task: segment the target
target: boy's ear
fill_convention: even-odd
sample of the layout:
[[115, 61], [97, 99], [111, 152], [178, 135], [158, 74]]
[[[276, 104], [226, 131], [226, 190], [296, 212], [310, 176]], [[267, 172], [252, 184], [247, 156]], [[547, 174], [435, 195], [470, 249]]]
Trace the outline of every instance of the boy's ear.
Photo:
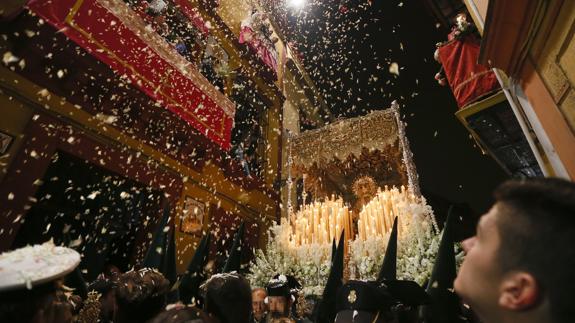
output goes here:
[[541, 292], [539, 285], [536, 280], [531, 274], [524, 272], [515, 272], [507, 275], [502, 282], [500, 290], [499, 305], [500, 306], [506, 309], [514, 311], [520, 311], [527, 310], [534, 307], [540, 298]]

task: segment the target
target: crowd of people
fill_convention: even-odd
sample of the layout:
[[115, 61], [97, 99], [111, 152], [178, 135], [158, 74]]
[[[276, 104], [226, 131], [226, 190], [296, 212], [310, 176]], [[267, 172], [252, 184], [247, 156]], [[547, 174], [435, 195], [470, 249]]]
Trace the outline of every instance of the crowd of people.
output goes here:
[[[575, 263], [575, 188], [575, 183], [564, 180], [548, 178], [505, 182], [495, 191], [495, 205], [479, 221], [476, 235], [462, 242], [466, 257], [455, 279], [444, 272], [456, 272], [453, 258], [453, 243], [449, 243], [449, 218], [446, 224], [432, 276], [426, 289], [413, 282], [396, 279], [397, 224], [394, 225], [378, 278], [373, 281], [344, 280], [342, 241], [333, 251], [329, 277], [322, 298], [305, 296], [296, 277], [280, 273], [270, 273], [271, 278], [266, 286], [251, 286], [246, 278], [226, 266], [222, 272], [205, 279], [202, 272], [195, 272], [193, 268], [201, 268], [206, 256], [197, 254], [205, 251], [210, 239], [202, 241], [188, 271], [173, 285], [158, 271], [147, 267], [122, 273], [112, 267], [91, 283], [69, 286], [71, 276], [78, 273], [79, 254], [69, 248], [55, 247], [44, 253], [34, 252], [26, 253], [19, 249], [3, 253], [0, 257], [0, 322], [113, 322], [120, 323], [143, 322], [209, 322], [218, 323], [299, 322], [461, 322], [470, 321], [490, 323], [523, 322], [567, 323], [575, 320], [575, 309], [570, 303], [570, 297], [575, 291], [575, 284], [570, 276]], [[21, 279], [24, 274], [19, 267], [27, 266], [26, 279]], [[27, 255], [40, 258], [30, 260]]]

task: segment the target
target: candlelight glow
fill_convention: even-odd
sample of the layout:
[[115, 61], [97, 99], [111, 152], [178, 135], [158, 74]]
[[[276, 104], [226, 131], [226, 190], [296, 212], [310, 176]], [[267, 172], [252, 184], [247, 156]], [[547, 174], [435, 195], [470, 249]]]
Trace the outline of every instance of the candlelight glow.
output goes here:
[[343, 203], [343, 199], [332, 196], [332, 198], [323, 202], [315, 202], [311, 204], [302, 206], [304, 207], [294, 215], [294, 219], [291, 223], [291, 230], [289, 238], [291, 246], [299, 246], [309, 244], [331, 244], [333, 239], [338, 240], [342, 230], [345, 230], [345, 241], [353, 240], [353, 225], [351, 211]]
[[403, 186], [399, 190], [395, 187], [388, 189], [387, 186], [382, 190], [378, 190], [376, 197], [371, 200], [367, 205], [365, 205], [359, 215], [358, 226], [358, 238], [364, 241], [370, 236], [382, 236], [391, 231], [395, 216], [398, 216], [398, 234], [401, 237], [403, 231], [408, 227], [414, 217], [413, 206], [420, 202], [414, 195]]

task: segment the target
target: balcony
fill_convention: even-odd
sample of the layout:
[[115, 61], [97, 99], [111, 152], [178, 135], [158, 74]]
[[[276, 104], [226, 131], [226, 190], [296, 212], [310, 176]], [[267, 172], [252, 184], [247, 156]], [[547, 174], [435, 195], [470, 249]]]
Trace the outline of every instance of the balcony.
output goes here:
[[[241, 63], [234, 60], [234, 55], [210, 33], [209, 25], [200, 14], [197, 8], [191, 6], [189, 2], [178, 0], [154, 2], [155, 6], [144, 0], [124, 0], [141, 19], [147, 23], [147, 27], [152, 29], [198, 70], [211, 84], [235, 104], [236, 112], [232, 131], [231, 150], [228, 155], [232, 160], [223, 164], [229, 177], [246, 179], [253, 187], [253, 180], [261, 180], [265, 163], [265, 148], [267, 144], [263, 135], [266, 122], [264, 111], [273, 104], [264, 98], [258, 97], [258, 90], [250, 79]], [[230, 37], [239, 53], [250, 62], [258, 62], [257, 67], [261, 78], [269, 82], [275, 80], [275, 71], [269, 66], [253, 51], [252, 47], [240, 43], [236, 37]], [[215, 17], [217, 22], [215, 28], [227, 34], [231, 33], [228, 27]]]
[[543, 176], [542, 171], [531, 148], [525, 135], [522, 131], [520, 126], [503, 92], [499, 92], [471, 104], [455, 113], [457, 117], [470, 133], [475, 141], [483, 152], [491, 156], [501, 167], [508, 175], [516, 178], [533, 177], [539, 177]]
[[[246, 114], [235, 114], [235, 107], [241, 101], [242, 109], [253, 110], [258, 113], [249, 113], [250, 120], [262, 118], [263, 100], [258, 108], [248, 104], [253, 101], [250, 97], [241, 96], [242, 92], [257, 93], [251, 83], [217, 86], [222, 80], [212, 78], [201, 65], [201, 58], [206, 57], [206, 35], [198, 18], [194, 23], [175, 7], [171, 8], [169, 19], [176, 19], [172, 34], [156, 27], [157, 22], [169, 18], [151, 14], [149, 10], [137, 7], [135, 1], [118, 1], [101, 1], [109, 5], [114, 14], [130, 21], [130, 28], [140, 28], [138, 36], [151, 40], [148, 47], [134, 47], [131, 52], [144, 51], [158, 53], [162, 63], [172, 63], [167, 65], [151, 66], [151, 70], [163, 75], [142, 76], [141, 64], [152, 60], [138, 61], [122, 60], [114, 52], [92, 47], [93, 43], [86, 44], [75, 34], [57, 33], [53, 26], [59, 28], [56, 23], [38, 24], [38, 18], [26, 13], [21, 14], [8, 24], [7, 28], [12, 29], [8, 42], [14, 55], [25, 59], [28, 65], [17, 72], [96, 116], [109, 117], [110, 125], [118, 127], [122, 131], [200, 171], [207, 160], [214, 160], [231, 180], [249, 189], [264, 188], [261, 170], [266, 163], [261, 149], [267, 145], [262, 131], [249, 133], [243, 140], [247, 143], [244, 158], [251, 165], [249, 174], [236, 171], [245, 169], [242, 165], [243, 161], [238, 159], [235, 147], [239, 142], [241, 126], [231, 130], [232, 123], [243, 124], [241, 117]], [[213, 113], [220, 107], [220, 118], [232, 112], [229, 124], [229, 150], [214, 141], [203, 131], [180, 115], [175, 108], [185, 108], [158, 95], [170, 89], [176, 91], [184, 89], [180, 83], [171, 84], [174, 74], [179, 72], [190, 80], [215, 104], [202, 110], [202, 102], [195, 101], [194, 116], [204, 123], [210, 114], [201, 115], [203, 111]], [[55, 34], [53, 44], [46, 43], [47, 37], [27, 37], [16, 30], [38, 30], [37, 34]], [[91, 29], [87, 34], [91, 37], [102, 36], [107, 30]], [[172, 98], [185, 101], [185, 93], [176, 93]], [[56, 53], [49, 53], [54, 46], [64, 49]], [[61, 77], [55, 77], [55, 71], [65, 71]], [[127, 62], [126, 66], [117, 67], [117, 61]], [[106, 57], [97, 57], [105, 51]], [[203, 76], [198, 72], [204, 72], [207, 77]], [[167, 109], [157, 109], [161, 105]], [[47, 17], [54, 20], [59, 17]], [[82, 46], [76, 46], [71, 40]], [[228, 90], [229, 96], [223, 95]], [[67, 0], [59, 0], [59, 4]]]

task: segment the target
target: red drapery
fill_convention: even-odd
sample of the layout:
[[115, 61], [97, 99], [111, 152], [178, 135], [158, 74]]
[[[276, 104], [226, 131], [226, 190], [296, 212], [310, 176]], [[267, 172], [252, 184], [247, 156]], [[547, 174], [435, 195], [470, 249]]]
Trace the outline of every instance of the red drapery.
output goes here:
[[201, 16], [198, 12], [196, 8], [193, 7], [190, 1], [186, 0], [173, 0], [174, 3], [178, 5], [180, 9], [190, 20], [196, 28], [204, 34], [208, 34], [209, 30], [205, 22]]
[[477, 64], [480, 46], [479, 40], [473, 35], [468, 35], [460, 39], [454, 39], [439, 48], [439, 58], [444, 68], [446, 77], [457, 101], [460, 109], [482, 97], [491, 93], [499, 88], [499, 84], [493, 71], [481, 65]]
[[120, 75], [125, 76], [138, 88], [186, 121], [205, 136], [226, 150], [230, 148], [235, 108], [234, 104], [210, 84], [199, 72], [156, 33], [147, 29], [144, 22], [121, 0], [31, 0], [28, 4], [28, 8], [64, 33], [69, 38], [85, 49], [95, 57], [108, 65]]

